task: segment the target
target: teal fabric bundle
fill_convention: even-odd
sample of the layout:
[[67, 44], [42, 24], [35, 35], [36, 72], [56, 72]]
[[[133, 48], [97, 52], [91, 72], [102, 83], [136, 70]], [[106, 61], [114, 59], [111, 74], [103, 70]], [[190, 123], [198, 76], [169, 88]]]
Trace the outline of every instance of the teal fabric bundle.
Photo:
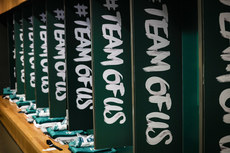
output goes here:
[[26, 107], [26, 112], [24, 113], [29, 114], [37, 113], [36, 112], [36, 110], [30, 110], [27, 108]]
[[50, 129], [54, 131], [67, 130], [67, 119], [66, 117], [63, 121], [56, 124], [52, 127]]
[[35, 122], [38, 124], [48, 123], [51, 122], [62, 122], [64, 119], [64, 117], [50, 118], [49, 116], [43, 117], [38, 117], [34, 115], [34, 116], [31, 117], [35, 120]]
[[26, 114], [36, 113], [36, 104], [34, 103], [30, 103], [30, 107], [29, 105], [26, 109]]
[[14, 99], [18, 100], [21, 98], [17, 96], [15, 92], [14, 94], [9, 95], [9, 98], [12, 100], [16, 100]]
[[83, 135], [79, 134], [74, 141], [70, 142], [69, 145], [69, 146], [77, 148], [86, 147], [93, 147], [94, 145], [94, 136], [93, 134], [87, 135]]
[[78, 133], [84, 133], [84, 131], [83, 130], [69, 131], [67, 130], [55, 131], [50, 128], [47, 128], [47, 131], [51, 138], [52, 137], [54, 139], [58, 137], [68, 137], [77, 136]]
[[17, 106], [19, 107], [27, 105], [30, 105], [31, 103], [35, 103], [35, 100], [30, 100], [32, 101], [20, 101], [16, 102]]
[[41, 117], [45, 117], [50, 116], [49, 109], [50, 108], [45, 108], [41, 109], [37, 109], [36, 114], [37, 118], [38, 116]]
[[117, 152], [116, 149], [113, 148], [109, 149], [94, 149], [94, 147], [86, 147], [78, 148], [69, 146], [69, 150], [70, 148], [71, 152], [76, 153], [92, 153], [96, 152], [100, 153], [98, 152], [103, 153], [116, 153]]
[[4, 88], [3, 91], [3, 95], [10, 95], [14, 94], [13, 90], [12, 92], [10, 88], [11, 87], [6, 87], [8, 88]]

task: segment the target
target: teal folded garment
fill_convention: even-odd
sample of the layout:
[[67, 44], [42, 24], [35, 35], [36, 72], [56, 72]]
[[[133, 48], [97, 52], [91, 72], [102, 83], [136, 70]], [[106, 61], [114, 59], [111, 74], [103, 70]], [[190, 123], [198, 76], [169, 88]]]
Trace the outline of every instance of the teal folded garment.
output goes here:
[[35, 120], [37, 124], [40, 124], [52, 122], [62, 122], [64, 119], [64, 117], [50, 118], [49, 116], [43, 117], [32, 116], [34, 120]]
[[32, 103], [30, 103], [30, 105], [27, 109], [26, 107], [26, 111], [33, 110], [35, 110], [36, 113], [36, 104]]
[[17, 106], [19, 107], [27, 105], [30, 105], [31, 103], [35, 103], [35, 100], [32, 100], [28, 101], [20, 101], [16, 102]]
[[11, 100], [15, 100], [15, 99], [19, 100], [20, 97], [17, 97], [16, 94], [13, 94], [9, 96]]
[[15, 92], [12, 91], [3, 91], [3, 95], [11, 95]]
[[11, 90], [8, 86], [7, 88], [4, 88], [3, 91], [3, 95], [11, 95], [15, 92], [11, 91]]
[[19, 107], [27, 105], [30, 105], [30, 102], [28, 101], [19, 102], [21, 101], [17, 102], [16, 103], [18, 107]]
[[83, 130], [69, 131], [67, 130], [55, 131], [50, 128], [47, 128], [47, 131], [51, 138], [52, 137], [54, 139], [58, 137], [67, 137], [78, 136], [76, 135], [80, 133], [84, 133], [84, 131]]
[[93, 134], [89, 135], [83, 135], [79, 134], [72, 142], [70, 142], [69, 146], [78, 148], [85, 147], [90, 147], [94, 146], [94, 136]]
[[29, 114], [36, 113], [36, 110], [32, 110], [26, 109], [26, 114]]
[[105, 153], [116, 153], [117, 152], [116, 149], [113, 148], [109, 149], [94, 149], [94, 147], [91, 147], [77, 148], [69, 146], [69, 150], [70, 148], [71, 152], [76, 153], [92, 153], [96, 152]]

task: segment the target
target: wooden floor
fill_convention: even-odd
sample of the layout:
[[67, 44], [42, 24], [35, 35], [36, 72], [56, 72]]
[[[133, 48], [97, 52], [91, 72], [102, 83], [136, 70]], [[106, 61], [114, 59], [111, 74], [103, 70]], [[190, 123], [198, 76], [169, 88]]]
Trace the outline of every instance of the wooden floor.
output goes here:
[[[58, 143], [56, 143], [39, 129], [37, 129], [34, 125], [27, 122], [25, 114], [19, 113], [17, 112], [21, 110], [17, 108], [16, 104], [12, 103], [5, 99], [2, 99], [2, 96], [0, 96], [0, 120], [18, 145], [24, 153], [39, 153], [44, 152], [43, 149], [46, 149], [50, 147], [46, 144], [46, 139], [51, 139], [52, 142], [63, 149], [64, 150], [60, 152], [64, 152], [66, 153], [70, 152], [68, 149], [68, 145], [61, 145]], [[56, 150], [54, 151], [47, 151], [50, 153], [56, 153], [61, 151]]]

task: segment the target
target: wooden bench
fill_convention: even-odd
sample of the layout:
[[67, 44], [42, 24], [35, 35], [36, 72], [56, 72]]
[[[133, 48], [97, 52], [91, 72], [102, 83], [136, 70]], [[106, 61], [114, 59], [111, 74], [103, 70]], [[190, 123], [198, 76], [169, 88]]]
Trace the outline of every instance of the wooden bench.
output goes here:
[[[68, 149], [68, 145], [62, 145], [53, 141], [51, 138], [44, 134], [41, 130], [37, 128], [32, 124], [28, 123], [26, 119], [26, 115], [22, 113], [17, 113], [21, 110], [19, 109], [18, 109], [16, 104], [14, 103], [9, 102], [9, 100], [5, 99], [3, 99], [1, 95], [0, 98], [0, 119], [3, 124], [6, 128], [15, 141], [19, 146], [24, 153], [39, 153], [44, 152], [43, 149], [46, 149], [50, 147], [46, 144], [46, 139], [51, 139], [52, 142], [63, 149], [61, 152], [70, 152]], [[55, 153], [60, 152], [59, 150], [56, 150], [52, 151], [47, 151], [47, 153]]]

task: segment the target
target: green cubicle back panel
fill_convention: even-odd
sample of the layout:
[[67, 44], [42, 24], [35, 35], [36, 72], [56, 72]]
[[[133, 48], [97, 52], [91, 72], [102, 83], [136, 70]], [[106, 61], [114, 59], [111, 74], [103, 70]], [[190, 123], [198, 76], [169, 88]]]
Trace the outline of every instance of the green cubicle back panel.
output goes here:
[[49, 99], [50, 117], [64, 117], [66, 114], [66, 73], [65, 52], [65, 41], [64, 20], [65, 19], [64, 12], [64, 1], [62, 0], [56, 0], [55, 2], [48, 0], [46, 1], [47, 21], [47, 39], [48, 61], [48, 71], [49, 93]]
[[93, 88], [94, 110], [94, 124], [95, 148], [102, 148], [123, 146], [128, 145], [132, 145], [132, 122], [131, 81], [131, 65], [130, 32], [130, 13], [129, 6], [130, 4], [128, 0], [114, 0], [110, 1], [106, 0], [91, 0], [91, 14], [92, 36], [92, 49], [93, 57], [92, 55], [93, 69]]
[[89, 0], [65, 0], [65, 15], [68, 17], [65, 19], [66, 45], [66, 53], [67, 75], [67, 88], [68, 94], [67, 96], [68, 118], [69, 116], [68, 123], [69, 130], [89, 129], [93, 129], [93, 116], [92, 85], [91, 52], [91, 36], [90, 15], [90, 11]]
[[45, 0], [35, 0], [37, 1], [33, 1], [33, 23], [34, 39], [34, 43], [35, 71], [35, 83], [36, 87], [35, 94], [36, 103], [36, 107], [39, 108], [49, 107], [48, 98], [48, 93], [49, 89], [48, 84], [48, 65], [47, 44], [46, 23], [46, 13], [45, 4], [46, 6]]
[[11, 89], [15, 89], [16, 77], [16, 69], [15, 65], [16, 59], [15, 47], [14, 30], [13, 17], [13, 13], [11, 12], [10, 11], [7, 17], [7, 31], [8, 37], [7, 35], [8, 41], [8, 46], [9, 58], [9, 62], [10, 68], [9, 66], [10, 72], [10, 87]]
[[24, 54], [24, 61], [25, 79], [25, 96], [26, 100], [34, 100], [35, 98], [35, 74], [34, 69], [35, 71], [34, 60], [34, 51], [33, 36], [32, 9], [32, 4], [31, 2], [27, 2], [22, 8], [22, 15], [23, 19], [22, 20], [23, 32], [23, 36]]
[[173, 152], [182, 153], [182, 48], [181, 29], [180, 6], [180, 2], [174, 3], [176, 2], [168, 0], [154, 1], [146, 1], [132, 0], [132, 20], [133, 34], [132, 38], [134, 70], [133, 72], [134, 78], [134, 129], [134, 152], [139, 153], [166, 153]]
[[24, 85], [25, 81], [24, 66], [24, 58], [23, 41], [23, 37], [22, 20], [22, 13], [21, 9], [16, 9], [14, 13], [14, 25], [15, 41], [16, 59], [16, 75], [17, 85], [16, 83], [17, 94], [24, 94]]
[[230, 50], [229, 45], [230, 37], [229, 32], [230, 34], [230, 1], [226, 0], [219, 0], [215, 1], [203, 0], [201, 10], [202, 8], [202, 19], [203, 27], [202, 31], [203, 39], [203, 46], [204, 74], [203, 79], [204, 77], [204, 126], [203, 124], [204, 132], [203, 137], [204, 135], [203, 151], [204, 153], [217, 152], [225, 153], [230, 152], [230, 107], [229, 103], [230, 95], [230, 82], [229, 67], [230, 55], [229, 57]]

